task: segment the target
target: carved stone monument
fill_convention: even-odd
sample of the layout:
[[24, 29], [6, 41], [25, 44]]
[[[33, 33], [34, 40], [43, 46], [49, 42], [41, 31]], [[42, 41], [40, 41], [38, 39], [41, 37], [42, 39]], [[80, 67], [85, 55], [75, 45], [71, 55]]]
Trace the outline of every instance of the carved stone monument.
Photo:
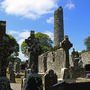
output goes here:
[[15, 73], [13, 72], [15, 72], [13, 68], [12, 68], [10, 72], [10, 83], [15, 83]]
[[[35, 32], [34, 31], [30, 31], [30, 37], [27, 38], [29, 39], [25, 39], [25, 43], [27, 43], [28, 47], [30, 47], [34, 44], [35, 40]], [[29, 52], [29, 59], [28, 60], [29, 64], [29, 68], [31, 68], [31, 66], [33, 58], [31, 54], [31, 52]]]
[[9, 62], [8, 69], [9, 69], [8, 72], [9, 74], [13, 68], [13, 66], [12, 62]]
[[64, 61], [65, 61], [64, 66], [65, 68], [69, 68], [69, 50], [72, 46], [72, 45], [68, 39], [68, 36], [66, 35], [65, 34], [64, 39], [60, 44], [60, 45], [63, 49], [65, 54], [63, 55], [65, 55], [64, 58], [65, 58]]
[[[30, 46], [29, 47], [28, 52], [30, 52], [30, 56], [32, 57], [31, 69], [31, 73], [27, 74], [26, 78], [26, 82], [24, 86], [25, 86], [24, 89], [25, 90], [43, 90], [42, 79], [41, 75], [38, 74], [38, 57], [43, 51], [39, 44], [39, 39], [37, 38], [35, 38], [33, 43], [31, 44], [30, 42], [32, 41], [32, 39], [30, 40], [26, 39], [28, 40], [24, 40], [26, 41], [24, 42], [31, 41], [29, 42], [28, 42]], [[33, 33], [35, 32], [33, 31], [32, 31]], [[23, 89], [22, 88], [22, 90], [23, 90]]]
[[44, 86], [45, 90], [52, 90], [52, 85], [56, 84], [57, 82], [57, 75], [53, 73], [55, 72], [51, 69], [48, 71], [48, 74], [45, 74], [44, 77]]
[[75, 51], [73, 47], [73, 51], [71, 52], [71, 56], [74, 68], [75, 67], [79, 67], [79, 60], [82, 58], [80, 57], [79, 56], [78, 51]]
[[6, 29], [6, 21], [0, 21], [0, 90], [11, 90], [9, 82], [9, 80], [6, 76], [6, 71], [7, 61], [7, 57], [10, 56], [11, 52], [12, 54], [13, 52], [12, 46], [13, 48], [15, 44], [15, 41], [14, 40], [9, 38], [9, 36], [5, 33]]

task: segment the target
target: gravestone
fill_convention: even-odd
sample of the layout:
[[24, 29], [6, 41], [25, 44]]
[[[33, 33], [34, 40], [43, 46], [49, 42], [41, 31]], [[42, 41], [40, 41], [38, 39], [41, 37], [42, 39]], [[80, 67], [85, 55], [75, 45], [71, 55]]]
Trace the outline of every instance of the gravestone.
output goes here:
[[15, 83], [15, 74], [14, 71], [15, 73], [14, 69], [11, 69], [10, 74], [10, 83]]
[[10, 39], [8, 35], [5, 33], [6, 29], [6, 21], [0, 21], [0, 90], [11, 90], [9, 80], [6, 76], [6, 71], [7, 61], [7, 57], [10, 56], [11, 52], [12, 54], [13, 52], [12, 46], [13, 48], [15, 44], [15, 40], [14, 39]]
[[14, 72], [19, 73], [20, 71], [20, 64], [18, 62], [16, 65], [16, 71]]
[[86, 82], [74, 83], [67, 83], [64, 81], [62, 81], [52, 86], [52, 90], [90, 90], [90, 82]]
[[[28, 50], [28, 53], [29, 51], [32, 58], [31, 69], [31, 73], [27, 74], [26, 79], [25, 85], [23, 86], [26, 86], [21, 89], [24, 90], [22, 89], [27, 90], [43, 90], [42, 79], [41, 75], [38, 74], [38, 57], [43, 51], [39, 44], [39, 39], [37, 38], [35, 38], [34, 42], [35, 40], [35, 42], [31, 44], [32, 38], [31, 40], [25, 40], [26, 43], [28, 41], [28, 44], [30, 44], [30, 46]], [[34, 34], [34, 31], [33, 32]], [[23, 83], [23, 82], [22, 81], [22, 83]]]
[[[29, 39], [25, 39], [25, 43], [27, 43], [28, 47], [31, 47], [35, 42], [35, 32], [34, 31], [30, 31], [30, 37], [27, 38]], [[31, 68], [33, 58], [31, 52], [29, 52], [29, 57], [28, 61], [29, 65], [29, 68]]]
[[64, 61], [64, 66], [65, 68], [69, 68], [69, 50], [72, 46], [72, 45], [68, 39], [68, 36], [66, 35], [65, 34], [64, 39], [60, 44], [60, 45], [63, 49], [65, 54], [63, 55], [65, 55], [64, 58], [65, 58]]
[[45, 90], [52, 90], [52, 85], [56, 84], [57, 82], [57, 75], [53, 73], [55, 72], [51, 69], [50, 69], [44, 77], [44, 84]]
[[71, 52], [71, 56], [74, 68], [75, 67], [79, 67], [80, 66], [79, 61], [81, 58], [80, 56], [79, 58], [79, 54], [77, 50], [76, 52], [73, 47], [73, 51]]
[[27, 67], [27, 64], [25, 63], [21, 63], [21, 70], [25, 70], [25, 67]]
[[14, 67], [15, 73], [19, 73], [20, 71], [20, 64], [18, 62], [14, 62]]
[[13, 65], [11, 61], [8, 66], [8, 70], [9, 68], [8, 73], [10, 73], [13, 68]]

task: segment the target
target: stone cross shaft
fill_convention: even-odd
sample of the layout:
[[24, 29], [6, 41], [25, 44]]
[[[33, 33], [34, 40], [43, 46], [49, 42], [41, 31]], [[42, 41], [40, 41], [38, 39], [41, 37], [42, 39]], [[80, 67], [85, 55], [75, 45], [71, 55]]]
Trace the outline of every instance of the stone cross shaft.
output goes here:
[[69, 68], [69, 50], [72, 46], [72, 45], [68, 39], [68, 36], [64, 36], [64, 40], [60, 43], [60, 45], [64, 50], [65, 54], [64, 58], [65, 62], [64, 66], [65, 68]]
[[[10, 56], [11, 53], [13, 53], [13, 50], [10, 44], [12, 43], [12, 42], [10, 42], [10, 39], [9, 36], [5, 33], [6, 29], [5, 31], [6, 26], [6, 22], [4, 21], [0, 21], [0, 76], [5, 76], [6, 78], [6, 69], [7, 61], [7, 57]], [[15, 42], [13, 42], [13, 43], [12, 46], [15, 46], [13, 44], [15, 44]], [[11, 40], [12, 41], [13, 41], [15, 40]]]
[[[34, 31], [30, 31], [30, 37], [27, 38], [29, 39], [25, 39], [25, 43], [27, 43], [28, 47], [31, 47], [35, 42], [35, 32]], [[29, 68], [31, 68], [32, 60], [32, 56], [30, 52], [29, 53], [29, 61], [28, 59], [29, 64]]]
[[[40, 45], [39, 45], [39, 39], [38, 38], [35, 38], [35, 36], [33, 35], [34, 39], [30, 37], [29, 38], [31, 38], [30, 40], [27, 40], [27, 39], [24, 41], [29, 44], [28, 46], [29, 46], [28, 52], [30, 52], [30, 54], [29, 55], [31, 56], [29, 58], [30, 59], [30, 63], [29, 64], [31, 68], [31, 71], [32, 73], [38, 73], [38, 57], [43, 51], [42, 48], [40, 47]], [[35, 31], [31, 31], [31, 33]], [[31, 34], [32, 35], [32, 34]], [[33, 39], [33, 40], [32, 39]], [[34, 41], [33, 41], [34, 40]], [[33, 43], [32, 43], [33, 42]]]

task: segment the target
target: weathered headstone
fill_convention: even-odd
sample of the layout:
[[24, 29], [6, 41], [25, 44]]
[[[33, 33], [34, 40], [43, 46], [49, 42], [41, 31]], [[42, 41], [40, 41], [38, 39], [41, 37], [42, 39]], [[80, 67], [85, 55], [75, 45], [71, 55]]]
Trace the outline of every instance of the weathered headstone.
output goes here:
[[11, 52], [12, 54], [13, 52], [12, 46], [13, 48], [15, 44], [15, 40], [14, 39], [10, 39], [8, 35], [5, 33], [6, 29], [6, 21], [0, 21], [0, 90], [11, 90], [9, 80], [6, 76], [6, 71], [7, 61], [7, 57], [10, 56]]
[[10, 73], [13, 68], [13, 65], [11, 61], [8, 66], [8, 70], [9, 68], [8, 73]]
[[[37, 38], [36, 37], [34, 41], [35, 41], [33, 44], [29, 43], [28, 41], [28, 44], [30, 44], [28, 51], [28, 53], [29, 51], [32, 58], [31, 69], [31, 73], [27, 74], [26, 79], [25, 85], [24, 89], [27, 90], [43, 90], [42, 79], [41, 75], [38, 74], [38, 57], [43, 51], [39, 44], [39, 39]], [[31, 38], [30, 42], [33, 40]], [[34, 34], [34, 31], [33, 32]], [[26, 42], [26, 41], [25, 40], [25, 42]]]
[[82, 57], [79, 57], [78, 51], [75, 51], [73, 47], [73, 51], [71, 52], [71, 56], [74, 68], [75, 67], [79, 67], [79, 63], [78, 63], [81, 58]]
[[20, 64], [18, 62], [16, 65], [16, 71], [14, 72], [19, 73], [20, 71]]
[[10, 74], [10, 83], [15, 83], [15, 74], [14, 71], [15, 73], [14, 69], [11, 69]]
[[25, 70], [25, 67], [27, 67], [27, 64], [25, 63], [21, 63], [21, 70]]
[[47, 71], [47, 73], [44, 77], [44, 86], [45, 90], [52, 90], [52, 85], [56, 84], [57, 82], [57, 75], [53, 73], [55, 72], [51, 69], [51, 71], [50, 69], [48, 73]]
[[65, 56], [63, 57], [65, 58], [64, 61], [65, 61], [64, 66], [65, 68], [69, 68], [69, 50], [72, 46], [72, 45], [68, 39], [68, 36], [66, 35], [65, 34], [64, 39], [60, 44], [60, 45], [64, 50], [65, 55], [64, 53]]

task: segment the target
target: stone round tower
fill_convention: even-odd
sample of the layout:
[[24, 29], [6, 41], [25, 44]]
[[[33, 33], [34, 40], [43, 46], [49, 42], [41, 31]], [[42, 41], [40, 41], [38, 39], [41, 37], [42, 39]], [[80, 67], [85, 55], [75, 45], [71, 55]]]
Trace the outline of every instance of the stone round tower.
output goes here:
[[63, 22], [63, 10], [61, 6], [57, 9], [59, 10], [54, 11], [54, 47], [61, 44], [59, 43], [64, 39], [64, 35]]

